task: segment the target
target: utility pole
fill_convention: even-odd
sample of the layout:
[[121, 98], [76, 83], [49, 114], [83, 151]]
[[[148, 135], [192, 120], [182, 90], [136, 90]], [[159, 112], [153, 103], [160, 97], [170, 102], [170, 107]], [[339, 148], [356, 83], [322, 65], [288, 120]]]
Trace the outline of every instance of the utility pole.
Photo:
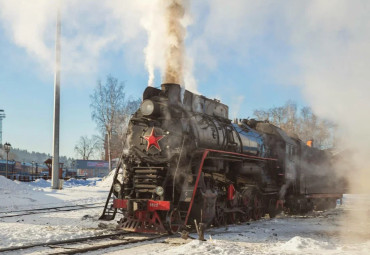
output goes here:
[[61, 58], [60, 59], [61, 51], [61, 45], [60, 41], [61, 31], [61, 20], [60, 5], [60, 1], [57, 8], [56, 36], [56, 41], [55, 45], [56, 55], [55, 71], [54, 90], [54, 108], [53, 139], [53, 147], [52, 170], [52, 189], [60, 189], [59, 178], [59, 145], [60, 123], [60, 80]]

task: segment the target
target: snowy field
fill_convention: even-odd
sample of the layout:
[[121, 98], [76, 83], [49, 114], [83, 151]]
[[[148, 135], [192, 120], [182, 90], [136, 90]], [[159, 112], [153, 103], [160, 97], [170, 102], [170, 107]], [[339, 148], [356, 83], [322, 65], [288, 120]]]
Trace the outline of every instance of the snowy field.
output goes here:
[[[355, 205], [359, 203], [370, 205], [369, 196], [357, 195], [345, 195], [343, 205], [338, 205], [336, 209], [325, 212], [316, 212], [306, 216], [292, 216], [280, 215], [274, 219], [264, 219], [260, 221], [220, 228], [207, 230], [205, 242], [190, 239], [184, 240], [177, 237], [165, 238], [150, 242], [127, 246], [111, 248], [103, 251], [91, 252], [89, 254], [210, 254], [354, 254], [370, 254], [370, 221], [360, 222], [358, 228], [353, 228], [351, 223], [343, 216], [348, 212], [358, 210]], [[30, 244], [40, 242], [62, 240], [111, 233], [113, 228], [100, 228], [98, 218], [102, 211], [102, 207], [63, 212], [59, 211], [5, 218], [0, 218], [0, 248]], [[75, 180], [64, 182], [64, 190], [50, 190], [50, 182], [42, 180], [32, 183], [23, 183], [10, 181], [0, 176], [0, 217], [22, 210], [30, 209], [87, 204], [104, 203], [110, 187], [111, 178], [101, 179]], [[357, 239], [347, 238], [342, 236], [361, 236]], [[114, 220], [110, 224], [115, 224]]]

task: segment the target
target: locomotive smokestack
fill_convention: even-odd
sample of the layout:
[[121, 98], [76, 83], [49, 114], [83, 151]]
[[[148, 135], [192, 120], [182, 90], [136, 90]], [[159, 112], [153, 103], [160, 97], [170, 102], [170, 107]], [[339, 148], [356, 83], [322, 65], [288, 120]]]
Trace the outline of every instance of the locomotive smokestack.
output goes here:
[[166, 94], [169, 100], [170, 104], [178, 104], [180, 101], [181, 103], [181, 87], [179, 84], [171, 83], [163, 83], [161, 86], [162, 91]]
[[165, 83], [161, 84], [161, 90], [165, 92], [169, 90], [170, 88], [174, 86], [177, 87], [177, 86], [181, 87], [180, 84], [174, 83]]

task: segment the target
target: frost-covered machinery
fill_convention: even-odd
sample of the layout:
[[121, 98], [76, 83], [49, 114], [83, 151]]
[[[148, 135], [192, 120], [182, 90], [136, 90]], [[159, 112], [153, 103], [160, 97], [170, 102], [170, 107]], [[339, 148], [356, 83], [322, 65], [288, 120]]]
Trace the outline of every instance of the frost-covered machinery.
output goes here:
[[298, 139], [287, 134], [279, 128], [267, 122], [251, 120], [240, 120], [230, 121], [228, 117], [228, 106], [214, 100], [182, 90], [178, 84], [162, 84], [161, 89], [147, 87], [143, 94], [143, 101], [140, 108], [131, 118], [127, 134], [128, 152], [124, 153], [114, 175], [113, 182], [101, 219], [106, 220], [113, 220], [117, 214], [121, 216], [118, 223], [119, 228], [136, 232], [169, 233], [177, 232], [182, 228], [194, 224], [194, 220], [210, 225], [220, 225], [259, 219], [268, 213], [273, 218], [282, 208], [294, 214], [306, 212], [316, 207], [322, 209], [333, 207], [342, 196], [344, 187], [343, 180], [336, 175], [332, 165], [330, 153], [310, 147]]

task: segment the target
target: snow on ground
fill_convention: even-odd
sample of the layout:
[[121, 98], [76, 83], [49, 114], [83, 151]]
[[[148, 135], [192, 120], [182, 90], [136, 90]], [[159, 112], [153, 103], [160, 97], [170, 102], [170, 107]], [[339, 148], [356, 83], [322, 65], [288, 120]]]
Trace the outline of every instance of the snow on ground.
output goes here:
[[[103, 252], [89, 253], [93, 254], [126, 255], [133, 254], [168, 255], [177, 254], [205, 255], [208, 254], [214, 255], [219, 254], [289, 254], [338, 254], [342, 255], [353, 254], [370, 255], [370, 222], [363, 222], [361, 228], [363, 238], [358, 240], [349, 240], [343, 237], [343, 232], [347, 231], [347, 224], [353, 224], [346, 221], [344, 214], [350, 210], [357, 210], [352, 206], [360, 200], [365, 204], [370, 205], [370, 197], [363, 195], [345, 195], [343, 201], [343, 205], [338, 205], [336, 209], [324, 212], [314, 212], [304, 216], [295, 216], [279, 215], [274, 219], [264, 219], [259, 221], [219, 228], [215, 228], [207, 230], [205, 235], [206, 241], [201, 241], [189, 239], [185, 240], [178, 238], [165, 238], [158, 242], [153, 242], [142, 245], [112, 248]], [[197, 235], [191, 235], [196, 239]]]
[[[326, 212], [319, 212], [303, 217], [297, 217], [281, 215], [277, 218], [273, 219], [265, 219], [247, 224], [243, 224], [220, 228], [207, 230], [205, 235], [206, 241], [174, 239], [164, 239], [160, 242], [127, 248], [113, 248], [103, 253], [108, 255], [143, 254], [158, 255], [187, 254], [195, 255], [238, 254], [342, 254], [370, 254], [370, 239], [355, 241], [342, 241], [341, 236], [342, 216], [345, 206], [339, 206], [339, 208]], [[90, 254], [104, 254], [100, 252]], [[196, 238], [196, 234], [191, 236]]]
[[[30, 209], [89, 204], [94, 203], [100, 203], [102, 206], [107, 197], [109, 191], [111, 179], [94, 178], [85, 180], [78, 180], [72, 179], [63, 183], [63, 190], [52, 190], [50, 181], [46, 181], [42, 179], [31, 183], [25, 183], [8, 180], [0, 175], [0, 216], [7, 215], [12, 212]], [[0, 218], [0, 248], [30, 244], [30, 243], [69, 239], [111, 232], [98, 227], [99, 222], [98, 219], [103, 209], [103, 205], [102, 207], [66, 212], [54, 212], [31, 215], [27, 215], [8, 218]]]
[[103, 202], [107, 195], [106, 192], [110, 189], [106, 186], [97, 186], [96, 183], [101, 182], [101, 179], [94, 178], [85, 181], [83, 180], [76, 180], [72, 179], [64, 182], [63, 189], [61, 190], [54, 190], [50, 188], [51, 186], [50, 180], [46, 181], [42, 179], [29, 183], [23, 183], [23, 182], [7, 180], [2, 176], [0, 176], [0, 196], [1, 200], [0, 207], [0, 212], [28, 209], [50, 207], [86, 203], [84, 204], [90, 203]]
[[[175, 236], [170, 238], [166, 237], [156, 241], [111, 248], [107, 250], [92, 252], [88, 254], [108, 254], [112, 255], [137, 254], [165, 255], [170, 254], [307, 254], [370, 254], [370, 221], [361, 223], [360, 229], [364, 238], [360, 240], [349, 240], [341, 238], [349, 223], [343, 216], [348, 211], [358, 210], [355, 205], [359, 203], [370, 204], [370, 197], [362, 195], [345, 195], [343, 205], [338, 205], [336, 209], [325, 212], [316, 212], [306, 216], [292, 216], [280, 215], [274, 219], [265, 219], [255, 222], [206, 230], [206, 240], [204, 242], [192, 239], [184, 240]], [[65, 212], [50, 212], [42, 214], [22, 216], [7, 218], [0, 218], [0, 248], [30, 244], [30, 243], [61, 240], [110, 233], [110, 229], [100, 229], [98, 219], [104, 206], [100, 208], [95, 208]], [[73, 180], [65, 182], [63, 190], [51, 190], [49, 181], [40, 180], [33, 183], [23, 183], [10, 181], [0, 176], [0, 216], [14, 211], [27, 209], [92, 203], [105, 201], [112, 181], [113, 174], [103, 179]], [[110, 222], [114, 227], [115, 221]], [[192, 237], [197, 237], [193, 233]]]

